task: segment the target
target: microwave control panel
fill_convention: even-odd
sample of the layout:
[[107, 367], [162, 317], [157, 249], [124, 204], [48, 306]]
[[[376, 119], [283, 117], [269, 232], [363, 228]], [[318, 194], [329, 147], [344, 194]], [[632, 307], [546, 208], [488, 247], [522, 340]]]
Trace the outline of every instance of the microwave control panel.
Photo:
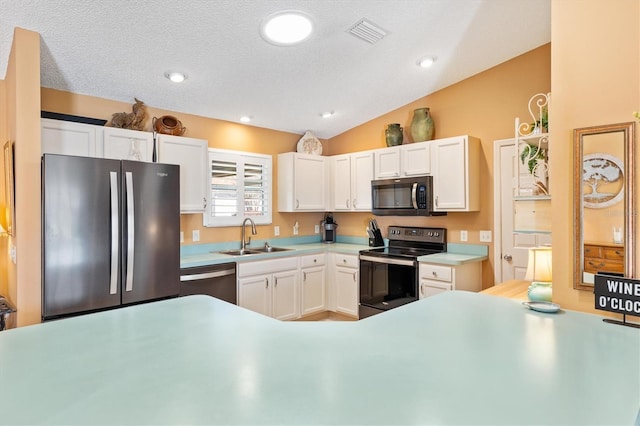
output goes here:
[[427, 209], [427, 189], [425, 185], [418, 185], [416, 193], [416, 202], [419, 210], [420, 209]]

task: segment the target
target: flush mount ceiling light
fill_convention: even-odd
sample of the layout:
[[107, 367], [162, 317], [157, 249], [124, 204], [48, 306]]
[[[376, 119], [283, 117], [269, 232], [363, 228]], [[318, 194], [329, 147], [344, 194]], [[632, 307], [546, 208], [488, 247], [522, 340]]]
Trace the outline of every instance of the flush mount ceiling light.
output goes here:
[[249, 123], [251, 121], [251, 117], [249, 116], [242, 116], [241, 118], [240, 116], [240, 121], [244, 123]]
[[332, 111], [327, 111], [320, 114], [322, 118], [329, 118], [335, 113]]
[[187, 79], [187, 75], [185, 74], [180, 72], [176, 72], [172, 71], [173, 72], [165, 72], [165, 77], [175, 83], [180, 83]]
[[437, 58], [433, 56], [427, 56], [422, 58], [417, 61], [417, 65], [423, 68], [428, 68], [432, 66], [436, 60]]
[[309, 37], [313, 29], [313, 25], [309, 16], [302, 12], [296, 11], [280, 11], [269, 16], [263, 20], [260, 30], [262, 37], [270, 43], [277, 45], [291, 45], [302, 42]]

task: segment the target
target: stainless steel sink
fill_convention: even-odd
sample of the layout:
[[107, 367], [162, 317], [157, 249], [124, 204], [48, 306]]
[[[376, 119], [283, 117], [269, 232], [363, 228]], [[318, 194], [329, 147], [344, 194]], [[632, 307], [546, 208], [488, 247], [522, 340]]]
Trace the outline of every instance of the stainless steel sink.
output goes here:
[[244, 249], [244, 250], [237, 249], [235, 250], [225, 250], [217, 252], [217, 253], [229, 255], [234, 256], [240, 256], [247, 255], [263, 253], [261, 251]]
[[267, 246], [269, 247], [264, 247], [257, 249], [253, 249], [251, 250], [257, 252], [262, 253], [267, 253], [276, 252], [289, 251], [293, 249], [278, 247]]

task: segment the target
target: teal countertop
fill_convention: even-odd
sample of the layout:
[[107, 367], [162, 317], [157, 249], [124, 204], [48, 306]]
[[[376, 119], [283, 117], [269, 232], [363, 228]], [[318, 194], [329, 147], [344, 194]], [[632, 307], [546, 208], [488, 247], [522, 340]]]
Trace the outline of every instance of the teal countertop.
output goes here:
[[640, 333], [635, 329], [604, 323], [599, 316], [566, 311], [551, 315], [530, 311], [514, 300], [474, 293], [450, 291], [356, 322], [281, 322], [206, 296], [194, 296], [151, 303], [0, 332], [0, 382], [4, 386], [0, 406], [1, 424], [129, 425], [322, 424], [404, 425], [409, 424], [526, 425], [633, 424], [640, 406]]
[[[366, 238], [350, 237], [339, 237], [336, 243], [327, 244], [320, 242], [319, 237], [293, 237], [295, 238], [274, 239], [268, 241], [270, 245], [290, 250], [286, 251], [246, 255], [242, 256], [232, 256], [219, 253], [219, 251], [239, 248], [239, 242], [183, 246], [181, 250], [180, 267], [185, 268], [232, 262], [244, 262], [289, 256], [296, 256], [321, 252], [334, 252], [357, 255], [360, 251], [370, 249]], [[457, 265], [465, 263], [482, 261], [488, 259], [488, 246], [448, 243], [447, 252], [419, 257], [418, 261], [451, 265]], [[257, 248], [264, 246], [265, 240], [257, 240], [246, 248]]]

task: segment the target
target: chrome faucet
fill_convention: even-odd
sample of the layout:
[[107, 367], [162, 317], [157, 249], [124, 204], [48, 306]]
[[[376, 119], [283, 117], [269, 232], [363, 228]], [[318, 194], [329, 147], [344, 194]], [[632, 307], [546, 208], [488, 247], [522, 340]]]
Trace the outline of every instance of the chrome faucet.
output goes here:
[[251, 227], [252, 235], [256, 235], [257, 233], [254, 221], [250, 218], [246, 217], [248, 218], [245, 218], [242, 224], [241, 241], [241, 246], [240, 250], [243, 251], [245, 250], [245, 247], [251, 243], [251, 237], [250, 235], [248, 241], [245, 241], [246, 236], [245, 230], [245, 226], [248, 220], [251, 223]]

